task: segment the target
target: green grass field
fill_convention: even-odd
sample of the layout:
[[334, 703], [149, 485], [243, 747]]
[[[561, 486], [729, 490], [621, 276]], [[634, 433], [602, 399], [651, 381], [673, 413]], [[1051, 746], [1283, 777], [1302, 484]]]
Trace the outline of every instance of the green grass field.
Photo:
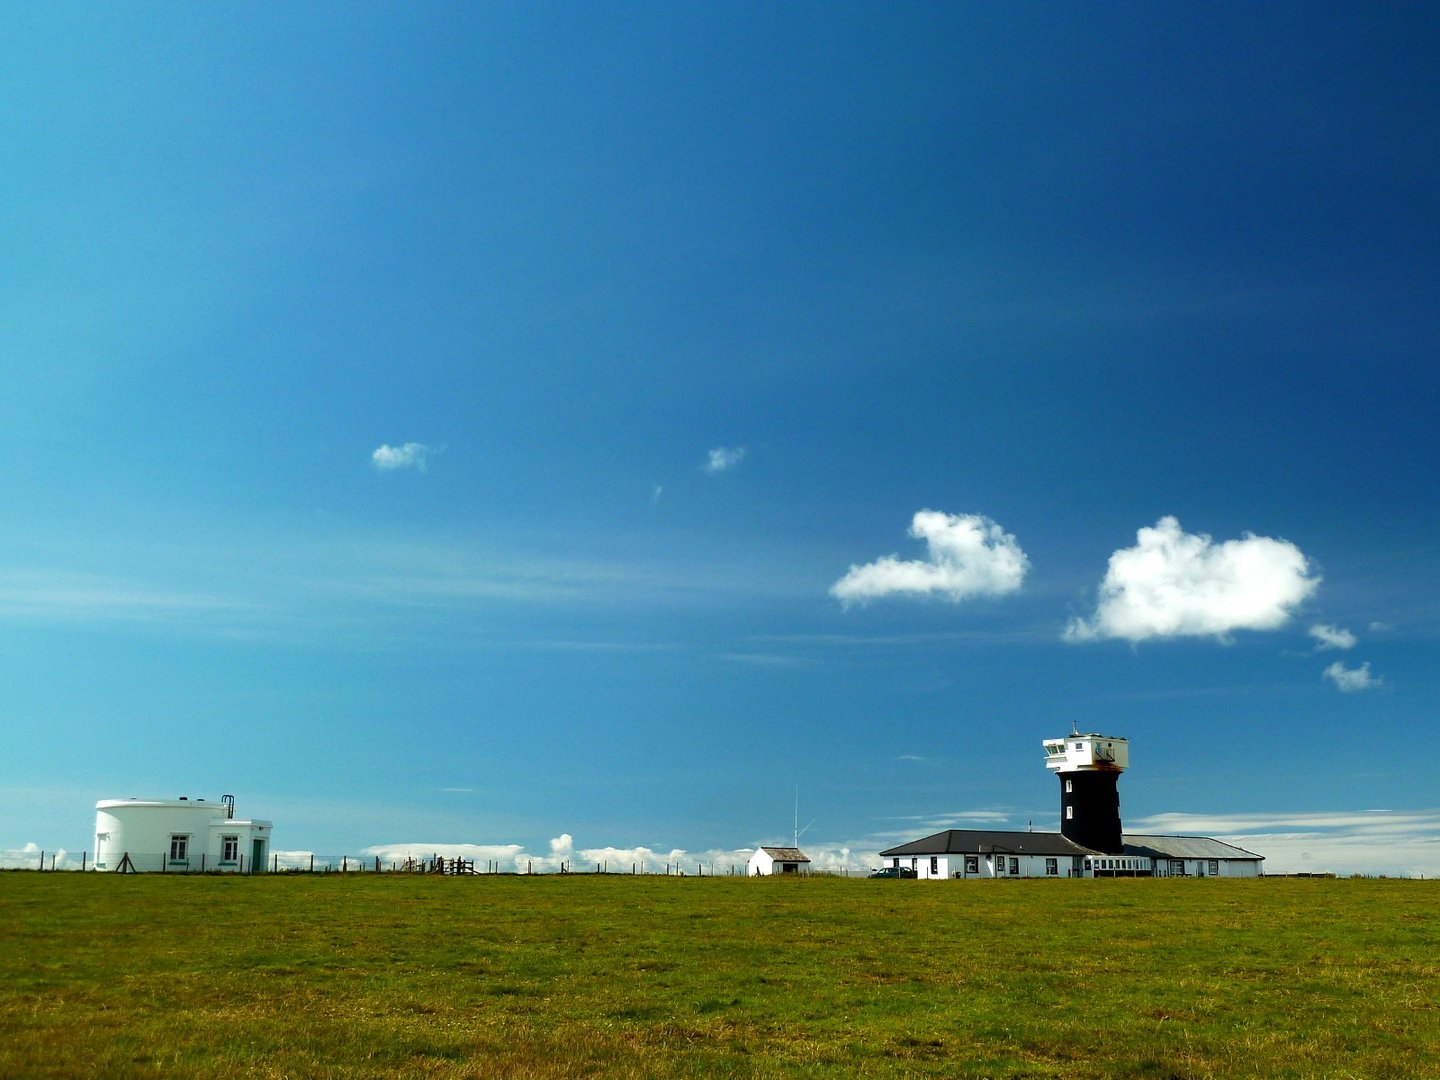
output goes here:
[[1440, 1075], [1440, 885], [1426, 881], [1322, 880], [1165, 880], [952, 882], [571, 876], [446, 878], [401, 875], [149, 876], [13, 872], [0, 875], [0, 1076], [763, 1076], [776, 1075], [1118, 1077], [1411, 1077]]

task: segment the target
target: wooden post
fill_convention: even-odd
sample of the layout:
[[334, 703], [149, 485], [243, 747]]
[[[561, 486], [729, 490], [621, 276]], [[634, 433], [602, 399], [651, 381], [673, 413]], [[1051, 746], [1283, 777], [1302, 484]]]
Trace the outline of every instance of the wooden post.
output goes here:
[[81, 871], [83, 872], [87, 869], [88, 849], [84, 852], [82, 852], [82, 862]]

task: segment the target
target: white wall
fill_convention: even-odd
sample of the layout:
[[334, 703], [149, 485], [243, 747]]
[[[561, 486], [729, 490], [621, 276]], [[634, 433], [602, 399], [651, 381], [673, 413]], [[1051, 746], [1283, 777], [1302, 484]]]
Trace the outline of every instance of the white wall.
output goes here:
[[[1070, 856], [1012, 855], [983, 855], [967, 856], [961, 852], [940, 855], [894, 856], [888, 858], [887, 865], [915, 869], [917, 879], [982, 878], [1002, 878], [1069, 877], [1072, 863]], [[1047, 858], [1055, 859], [1056, 874], [1047, 874]], [[976, 869], [972, 871], [967, 870], [967, 858], [974, 858]], [[1012, 858], [1016, 869], [1012, 873]], [[1004, 860], [997, 867], [997, 860]]]
[[[132, 865], [137, 871], [262, 870], [269, 851], [270, 821], [227, 819], [224, 803], [195, 800], [103, 800], [96, 805], [95, 861], [97, 870], [116, 870], [127, 853]], [[170, 861], [172, 836], [186, 836], [186, 859]], [[222, 861], [225, 837], [235, 837], [238, 858], [231, 862]], [[259, 865], [253, 865], [255, 841], [261, 841], [262, 855]]]
[[[1156, 859], [1156, 876], [1178, 876], [1182, 872], [1178, 867], [1172, 868], [1172, 861], [1183, 868], [1183, 875], [1193, 877], [1206, 877], [1215, 876], [1231, 878], [1239, 877], [1252, 878], [1259, 876], [1261, 863], [1256, 860], [1226, 859], [1186, 859], [1180, 860]], [[1210, 863], [1215, 861], [1217, 873], [1212, 874]]]

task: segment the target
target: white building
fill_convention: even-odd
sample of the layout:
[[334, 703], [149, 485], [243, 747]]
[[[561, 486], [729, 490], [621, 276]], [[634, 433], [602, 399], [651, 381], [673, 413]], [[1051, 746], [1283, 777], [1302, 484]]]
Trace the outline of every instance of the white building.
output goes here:
[[800, 873], [809, 869], [810, 860], [799, 848], [762, 846], [758, 848], [747, 863], [747, 875], [752, 876], [766, 876], [774, 874]]
[[881, 852], [882, 865], [914, 870], [916, 878], [1144, 877], [1258, 877], [1263, 856], [1211, 838], [1124, 834], [1120, 853], [1110, 853], [1084, 848], [1058, 833], [948, 830]]
[[1046, 766], [1058, 775], [1061, 798], [1061, 833], [948, 830], [880, 852], [882, 865], [914, 870], [916, 878], [1093, 877], [1258, 877], [1263, 856], [1211, 838], [1123, 834], [1119, 806], [1118, 780], [1129, 764], [1128, 743], [1124, 738], [1075, 732], [1067, 738], [1045, 740]]
[[235, 797], [226, 794], [219, 802], [181, 797], [175, 800], [102, 800], [96, 803], [95, 868], [104, 871], [172, 872], [262, 872], [268, 868], [272, 822], [264, 820], [235, 818]]

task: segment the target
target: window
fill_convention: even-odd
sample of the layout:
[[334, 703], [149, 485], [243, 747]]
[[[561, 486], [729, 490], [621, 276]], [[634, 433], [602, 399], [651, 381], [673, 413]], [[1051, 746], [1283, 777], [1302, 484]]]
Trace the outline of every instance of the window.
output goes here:
[[1065, 782], [1064, 789], [1066, 793], [1073, 793], [1073, 781], [1070, 779], [1066, 779]]
[[930, 859], [930, 869], [929, 871], [931, 876], [938, 876], [939, 872], [938, 861], [938, 857], [932, 856]]
[[1209, 874], [1212, 876], [1219, 876], [1219, 860], [1208, 860]]
[[1045, 872], [1047, 876], [1058, 876], [1058, 858], [1045, 858]]
[[1078, 742], [1074, 744], [1074, 750], [1079, 751], [1083, 749], [1083, 744]]
[[1003, 857], [994, 857], [995, 869], [995, 873], [998, 875], [1004, 873], [1005, 865], [1005, 861]]
[[173, 862], [182, 862], [187, 859], [188, 851], [188, 835], [175, 834], [171, 836], [169, 860]]
[[979, 861], [978, 856], [965, 856], [965, 872], [971, 874], [978, 873], [978, 867]]
[[1018, 857], [1012, 857], [1009, 861], [1009, 872], [1012, 874], [1019, 874], [1019, 862]]
[[1067, 820], [1072, 820], [1074, 816], [1074, 806], [1067, 806], [1065, 809], [1065, 816]]
[[222, 836], [221, 861], [227, 863], [232, 863], [238, 861], [239, 845], [239, 836], [231, 835]]

